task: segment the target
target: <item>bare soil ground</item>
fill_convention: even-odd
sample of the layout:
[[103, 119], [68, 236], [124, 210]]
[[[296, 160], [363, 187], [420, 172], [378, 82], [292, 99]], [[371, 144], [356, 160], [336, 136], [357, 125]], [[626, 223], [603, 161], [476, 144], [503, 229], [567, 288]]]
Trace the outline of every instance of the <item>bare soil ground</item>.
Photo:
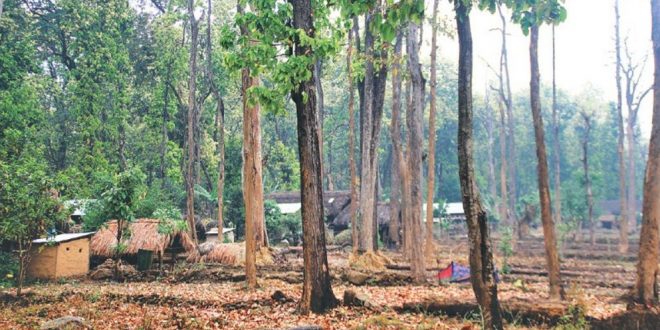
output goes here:
[[[329, 254], [335, 295], [341, 300], [345, 291], [352, 290], [368, 301], [367, 307], [341, 306], [323, 315], [301, 315], [296, 312], [297, 302], [302, 290], [301, 258], [289, 254], [288, 261], [259, 269], [261, 289], [249, 293], [244, 289], [242, 268], [217, 265], [179, 265], [178, 269], [161, 272], [154, 271], [130, 278], [124, 283], [94, 281], [87, 279], [70, 280], [65, 282], [32, 284], [24, 297], [17, 298], [9, 291], [0, 293], [0, 329], [37, 329], [46, 321], [69, 315], [83, 317], [88, 328], [101, 329], [287, 329], [304, 326], [314, 326], [324, 329], [479, 329], [480, 319], [470, 284], [439, 284], [433, 278], [436, 270], [428, 270], [429, 284], [421, 286], [410, 285], [406, 265], [401, 255], [388, 253], [399, 269], [367, 274], [357, 286], [347, 262], [348, 252], [334, 251]], [[507, 329], [545, 329], [554, 327], [576, 329], [591, 327], [597, 329], [660, 329], [660, 312], [626, 312], [628, 301], [627, 296], [634, 283], [635, 249], [623, 257], [616, 252], [617, 241], [600, 242], [592, 248], [589, 243], [573, 242], [565, 244], [562, 253], [562, 276], [568, 298], [562, 302], [548, 302], [545, 266], [541, 238], [531, 238], [519, 242], [515, 255], [507, 260], [511, 272], [500, 275], [499, 294], [508, 322]], [[430, 268], [444, 267], [452, 260], [467, 264], [467, 245], [464, 238], [452, 237], [439, 246], [438, 263]], [[504, 266], [504, 259], [496, 255], [498, 267]]]

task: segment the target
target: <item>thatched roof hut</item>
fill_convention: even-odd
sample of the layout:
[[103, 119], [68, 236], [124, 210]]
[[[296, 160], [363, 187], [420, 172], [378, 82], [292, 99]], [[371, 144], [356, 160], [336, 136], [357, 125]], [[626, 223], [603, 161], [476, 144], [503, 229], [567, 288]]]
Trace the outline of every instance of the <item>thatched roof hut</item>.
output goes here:
[[[187, 253], [197, 248], [187, 232], [183, 231], [179, 231], [169, 235], [159, 233], [158, 228], [160, 220], [142, 218], [144, 219], [138, 219], [128, 224], [128, 237], [125, 242], [126, 248], [123, 254], [128, 255], [136, 255], [139, 249], [149, 250], [153, 251], [155, 256], [166, 251], [165, 250], [176, 242], [182, 246]], [[102, 227], [97, 232], [92, 238], [90, 244], [90, 248], [92, 256], [110, 257], [114, 256], [116, 245], [117, 247], [117, 221], [113, 220], [108, 222]]]

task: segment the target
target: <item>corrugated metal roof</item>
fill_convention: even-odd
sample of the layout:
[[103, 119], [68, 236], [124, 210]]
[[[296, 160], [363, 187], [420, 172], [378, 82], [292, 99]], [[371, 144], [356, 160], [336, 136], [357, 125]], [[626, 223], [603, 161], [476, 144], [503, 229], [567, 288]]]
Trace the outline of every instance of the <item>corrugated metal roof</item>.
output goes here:
[[[216, 228], [212, 228], [205, 233], [208, 235], [217, 235], [218, 233], [218, 229]], [[234, 228], [223, 228], [223, 234], [234, 231], [236, 229]]]
[[291, 214], [295, 213], [301, 209], [301, 203], [278, 203], [278, 207], [280, 208], [280, 212], [283, 214]]
[[53, 236], [46, 238], [42, 238], [34, 240], [33, 239], [33, 243], [37, 244], [50, 243], [60, 243], [78, 239], [92, 236], [96, 232], [86, 232], [84, 233], [74, 233], [60, 234], [53, 237]]
[[446, 206], [446, 210], [445, 210], [447, 214], [464, 214], [463, 204], [459, 202], [454, 202], [456, 203], [447, 203]]

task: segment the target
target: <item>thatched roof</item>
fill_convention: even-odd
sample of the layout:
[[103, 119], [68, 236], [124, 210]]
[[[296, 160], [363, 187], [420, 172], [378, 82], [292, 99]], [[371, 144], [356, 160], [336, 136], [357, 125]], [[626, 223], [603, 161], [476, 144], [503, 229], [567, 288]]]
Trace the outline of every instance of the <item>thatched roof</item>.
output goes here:
[[[350, 216], [350, 203], [342, 210], [332, 222], [331, 226], [336, 230], [345, 228], [349, 228], [348, 227], [351, 221]], [[389, 224], [390, 218], [390, 208], [388, 202], [378, 202], [377, 207], [378, 220], [378, 225], [384, 225]]]
[[[188, 254], [187, 261], [192, 262], [219, 263], [229, 265], [244, 265], [245, 259], [245, 242], [235, 243], [206, 242], [199, 245], [199, 249]], [[256, 251], [256, 264], [260, 266], [273, 264], [274, 261], [271, 249], [263, 246], [261, 249]]]
[[[187, 232], [182, 231], [176, 232], [171, 235], [162, 234], [158, 232], [158, 225], [161, 220], [142, 218], [130, 223], [128, 230], [130, 231], [129, 237], [125, 240], [126, 248], [123, 254], [132, 255], [137, 253], [139, 249], [151, 250], [156, 254], [163, 252], [169, 246], [178, 238], [181, 244], [187, 252], [189, 252], [196, 249], [195, 245]], [[108, 222], [98, 230], [91, 240], [90, 245], [91, 255], [96, 256], [113, 257], [117, 243], [117, 221], [113, 220]]]

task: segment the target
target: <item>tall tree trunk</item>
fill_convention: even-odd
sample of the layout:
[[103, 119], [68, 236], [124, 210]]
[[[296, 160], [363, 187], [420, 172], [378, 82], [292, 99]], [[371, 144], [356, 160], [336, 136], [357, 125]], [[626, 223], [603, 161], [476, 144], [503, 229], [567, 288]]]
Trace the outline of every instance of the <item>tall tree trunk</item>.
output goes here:
[[617, 146], [617, 151], [619, 163], [619, 180], [620, 200], [619, 229], [620, 233], [619, 244], [619, 253], [627, 253], [629, 248], [628, 237], [628, 215], [626, 183], [625, 155], [624, 142], [624, 137], [625, 133], [624, 128], [621, 77], [621, 70], [622, 64], [621, 59], [620, 26], [619, 0], [615, 0], [615, 41], [616, 63], [617, 106], [618, 135]]
[[436, 69], [437, 65], [437, 20], [438, 4], [439, 0], [434, 0], [433, 5], [431, 50], [430, 81], [430, 87], [429, 132], [427, 174], [426, 225], [425, 252], [425, 256], [426, 260], [433, 260], [435, 252], [435, 246], [433, 238], [433, 221], [435, 182], [435, 161], [436, 127], [437, 95], [436, 97], [437, 75]]
[[258, 249], [259, 233], [258, 224], [257, 224], [260, 211], [258, 208], [255, 194], [256, 178], [261, 169], [261, 162], [256, 162], [256, 153], [260, 153], [260, 147], [255, 151], [255, 140], [259, 135], [255, 134], [254, 116], [258, 119], [259, 108], [256, 106], [250, 106], [247, 93], [248, 89], [257, 84], [257, 79], [250, 76], [249, 69], [245, 68], [242, 71], [242, 85], [241, 89], [243, 102], [243, 195], [245, 206], [245, 234], [246, 256], [245, 267], [246, 265], [246, 279], [248, 287], [252, 289], [256, 287], [256, 254]]
[[660, 203], [657, 202], [660, 195], [660, 0], [651, 0], [652, 24], [652, 35], [654, 60], [653, 111], [651, 138], [649, 144], [648, 158], [644, 183], [643, 212], [642, 225], [640, 237], [639, 258], [637, 266], [636, 297], [637, 301], [646, 305], [656, 304], [658, 299], [657, 284], [659, 248], [660, 244], [659, 228], [660, 222]]
[[[423, 93], [424, 85], [419, 58], [419, 45], [416, 40], [419, 32], [419, 26], [413, 22], [408, 22], [408, 29], [407, 45], [408, 59], [408, 66], [411, 79], [411, 84], [412, 88], [411, 93], [412, 104], [406, 117], [406, 121], [409, 135], [408, 142], [408, 157], [406, 161], [408, 167], [407, 171], [408, 176], [403, 179], [410, 181], [410, 204], [406, 207], [409, 209], [412, 238], [418, 242], [422, 240], [422, 217], [421, 213], [423, 196], [421, 179], [423, 159], [422, 158], [422, 145], [423, 133], [422, 129], [423, 113]], [[411, 247], [411, 267], [413, 280], [416, 282], [421, 282], [425, 280], [425, 262], [421, 244], [417, 243], [413, 243]]]
[[506, 126], [505, 111], [503, 106], [503, 102], [498, 102], [499, 106], [500, 125], [499, 128], [500, 158], [500, 194], [501, 198], [499, 211], [501, 220], [511, 229], [512, 237], [515, 237], [514, 230], [514, 225], [511, 219], [508, 209], [507, 167], [508, 169], [506, 153], [507, 148], [506, 133]]
[[627, 155], [628, 167], [627, 165], [628, 176], [627, 207], [628, 205], [627, 216], [629, 221], [628, 225], [634, 229], [636, 226], [637, 217], [636, 216], [637, 212], [636, 208], [637, 204], [636, 191], [636, 182], [635, 178], [636, 176], [635, 151], [634, 134], [633, 132], [635, 124], [632, 114], [630, 102], [628, 102], [628, 110], [629, 115], [626, 127]]
[[[316, 102], [315, 83], [318, 78], [314, 74], [313, 66], [307, 67], [311, 72], [310, 79], [300, 82], [291, 93], [292, 99], [296, 105], [299, 153], [300, 161], [303, 240], [304, 275], [303, 290], [300, 306], [300, 311], [304, 314], [310, 311], [319, 313], [336, 305], [337, 301], [332, 290], [327, 257], [324, 224], [323, 195], [323, 184], [322, 175], [318, 109]], [[304, 31], [309, 38], [314, 38], [314, 32], [311, 0], [290, 0], [293, 7], [293, 27]], [[312, 57], [313, 53], [310, 45], [302, 45], [299, 39], [295, 39], [295, 55], [302, 57]]]
[[595, 244], [595, 225], [593, 217], [593, 205], [594, 207], [591, 178], [589, 171], [589, 166], [588, 151], [591, 127], [591, 122], [592, 120], [590, 115], [586, 113], [581, 113], [584, 123], [584, 134], [582, 144], [583, 157], [582, 160], [585, 179], [585, 189], [588, 212], [587, 214], [588, 222], [590, 226], [590, 239], [592, 248]]
[[[512, 92], [511, 92], [509, 68], [507, 45], [506, 39], [507, 37], [507, 19], [502, 10], [502, 6], [498, 4], [497, 8], [500, 18], [502, 26], [501, 31], [501, 37], [502, 43], [501, 47], [500, 70], [500, 94], [506, 108], [507, 129], [508, 167], [508, 185], [509, 189], [508, 208], [511, 226], [513, 228], [517, 226], [518, 222], [516, 210], [517, 198], [517, 177], [516, 162], [517, 156], [515, 142], [515, 124], [513, 112]], [[512, 244], [515, 249], [516, 235], [513, 235]], [[514, 229], [514, 233], [517, 231]]]
[[[246, 280], [249, 288], [256, 288], [256, 254], [265, 243], [264, 208], [262, 173], [260, 114], [259, 105], [252, 105], [247, 94], [248, 89], [258, 85], [258, 78], [252, 77], [249, 68], [243, 68], [241, 72], [242, 76], [242, 84], [241, 88], [243, 108], [243, 149], [242, 153], [243, 167], [243, 194], [245, 209], [246, 270]], [[242, 35], [248, 35], [247, 27], [241, 26]], [[238, 4], [238, 12], [243, 14], [243, 8]]]
[[196, 98], [197, 49], [198, 33], [198, 21], [194, 15], [194, 0], [188, 0], [188, 11], [191, 34], [190, 42], [189, 65], [188, 99], [187, 132], [187, 142], [188, 152], [186, 176], [186, 191], [187, 219], [193, 240], [197, 243], [197, 236], [195, 228], [194, 203], [194, 187], [195, 181], [194, 177], [195, 149], [195, 128]]
[[365, 252], [375, 251], [378, 245], [377, 238], [377, 186], [378, 172], [377, 151], [383, 110], [387, 73], [387, 52], [381, 49], [377, 52], [374, 51], [374, 38], [372, 25], [374, 15], [380, 11], [380, 3], [365, 16], [365, 37], [364, 54], [366, 58], [364, 79], [359, 85], [363, 87], [360, 93], [360, 122], [361, 140], [360, 151], [361, 155], [360, 174], [360, 209], [359, 216], [361, 220], [360, 241], [360, 249]]
[[[487, 148], [488, 170], [488, 187], [489, 193], [494, 203], [494, 209], [500, 209], [497, 193], [495, 169], [495, 163], [494, 152], [493, 152], [495, 140], [494, 131], [495, 127], [494, 126], [493, 111], [490, 106], [490, 102], [487, 93], [484, 101], [486, 108], [486, 121], [485, 125], [487, 137]], [[504, 221], [503, 217], [500, 221]]]
[[207, 21], [206, 47], [207, 57], [207, 76], [212, 93], [216, 101], [215, 127], [214, 138], [216, 145], [216, 152], [218, 156], [217, 201], [217, 218], [218, 238], [220, 242], [223, 242], [223, 204], [225, 170], [224, 123], [224, 102], [217, 86], [215, 83], [212, 56], [212, 37], [211, 32], [212, 0], [207, 0], [207, 12], [208, 10]]
[[469, 13], [464, 2], [455, 0], [454, 5], [455, 9], [459, 44], [458, 95], [458, 149], [459, 173], [462, 195], [468, 230], [469, 242], [470, 279], [474, 293], [482, 311], [485, 329], [503, 329], [503, 323], [497, 293], [497, 284], [493, 276], [494, 268], [486, 212], [481, 204], [480, 195], [476, 181], [473, 157], [472, 69], [473, 65], [472, 40]]
[[551, 202], [548, 175], [548, 166], [544, 135], [543, 119], [541, 113], [540, 84], [540, 76], [538, 60], [538, 44], [539, 26], [534, 24], [531, 28], [529, 49], [531, 68], [530, 96], [536, 144], [537, 161], [539, 198], [541, 209], [541, 219], [543, 227], [546, 256], [547, 268], [549, 276], [549, 294], [551, 299], [559, 299], [563, 294], [563, 290], [560, 275], [560, 264], [557, 249], [557, 245], [554, 222], [552, 216]]
[[324, 133], [323, 129], [324, 119], [324, 95], [322, 83], [322, 76], [323, 64], [321, 60], [317, 59], [314, 64], [314, 74], [317, 78], [315, 84], [315, 90], [317, 98], [316, 104], [318, 117], [319, 127], [320, 148], [321, 154], [321, 160], [322, 176], [326, 179], [327, 185], [326, 189], [332, 191], [334, 189], [330, 175], [331, 167], [324, 165]]
[[[410, 258], [412, 254], [412, 246], [414, 242], [412, 231], [412, 227], [410, 222], [411, 216], [411, 183], [408, 171], [408, 162], [410, 158], [408, 146], [404, 152], [402, 149], [402, 160], [400, 164], [399, 171], [401, 182], [401, 208], [403, 232], [403, 245], [404, 255], [408, 258]], [[409, 76], [405, 82], [405, 92], [404, 92], [406, 103], [406, 117], [410, 114], [412, 106], [411, 97], [411, 81]], [[406, 52], [406, 57], [409, 55]]]
[[554, 177], [555, 189], [555, 223], [557, 224], [561, 223], [561, 190], [560, 151], [559, 131], [560, 127], [557, 105], [556, 74], [556, 55], [555, 32], [555, 26], [553, 23], [552, 28], [552, 112], [553, 126], [554, 140], [553, 138], [554, 146], [554, 165], [555, 173]]
[[401, 77], [402, 45], [403, 33], [399, 30], [397, 34], [394, 52], [394, 57], [392, 67], [392, 111], [390, 132], [392, 143], [392, 159], [390, 203], [390, 221], [389, 232], [393, 245], [398, 248], [401, 243], [400, 229], [401, 221], [401, 206], [400, 202], [401, 194], [401, 174], [399, 170], [402, 165], [402, 157], [403, 159], [401, 140], [400, 112], [401, 108], [401, 88], [402, 84]]
[[364, 46], [366, 59], [365, 66], [365, 73], [363, 81], [364, 87], [363, 97], [361, 97], [360, 128], [361, 133], [360, 137], [361, 141], [360, 188], [360, 201], [359, 205], [360, 229], [360, 239], [359, 250], [363, 252], [368, 252], [373, 251], [374, 220], [373, 216], [376, 202], [375, 189], [375, 173], [373, 173], [372, 161], [370, 152], [372, 140], [371, 139], [372, 133], [373, 111], [373, 91], [374, 69], [373, 57], [374, 39], [371, 29], [371, 24], [374, 14], [373, 10], [366, 15], [365, 22], [365, 44]]
[[171, 80], [171, 63], [168, 63], [167, 71], [166, 76], [166, 83], [164, 87], [163, 95], [163, 108], [161, 112], [162, 117], [161, 132], [160, 157], [159, 177], [162, 181], [161, 182], [161, 188], [165, 189], [165, 180], [166, 158], [167, 150], [168, 132], [169, 110], [169, 93], [170, 89], [169, 85]]
[[350, 213], [352, 236], [352, 250], [353, 254], [357, 255], [359, 246], [357, 214], [358, 204], [358, 180], [356, 168], [355, 153], [355, 115], [354, 106], [355, 90], [353, 82], [352, 65], [353, 46], [352, 41], [353, 32], [357, 34], [357, 30], [351, 29], [349, 33], [347, 60], [346, 64], [347, 66], [349, 89], [349, 99], [348, 103], [349, 113], [349, 130], [348, 134], [349, 142], [349, 156], [351, 197], [350, 202]]

